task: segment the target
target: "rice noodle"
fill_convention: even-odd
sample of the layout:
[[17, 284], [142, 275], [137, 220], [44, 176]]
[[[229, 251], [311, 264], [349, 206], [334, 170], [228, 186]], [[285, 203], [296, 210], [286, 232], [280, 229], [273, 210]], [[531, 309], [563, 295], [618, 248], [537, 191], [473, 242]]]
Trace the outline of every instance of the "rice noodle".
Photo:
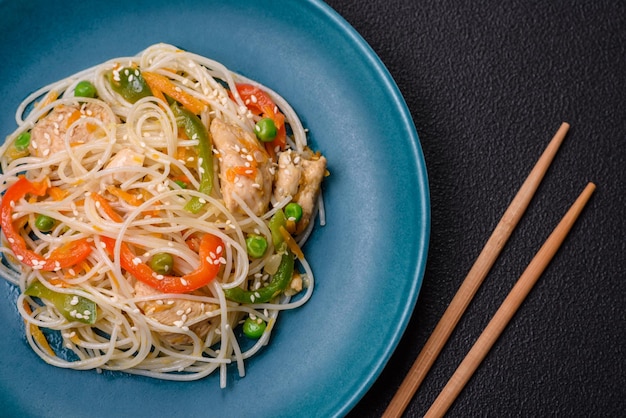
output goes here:
[[[17, 129], [7, 137], [0, 149], [0, 193], [4, 192], [24, 174], [31, 181], [45, 181], [62, 192], [63, 198], [20, 199], [13, 208], [13, 219], [30, 250], [44, 256], [68, 241], [89, 237], [93, 250], [81, 265], [49, 271], [33, 268], [19, 262], [3, 234], [1, 276], [21, 289], [16, 308], [24, 320], [27, 340], [34, 352], [46, 362], [57, 367], [81, 370], [114, 370], [161, 379], [185, 381], [202, 378], [218, 370], [222, 388], [226, 385], [227, 365], [236, 363], [240, 376], [245, 375], [244, 362], [267, 345], [280, 311], [301, 307], [311, 296], [314, 288], [313, 272], [305, 259], [298, 263], [306, 287], [292, 302], [291, 297], [281, 294], [268, 303], [239, 304], [226, 299], [224, 289], [237, 287], [252, 288], [262, 284], [265, 262], [274, 254], [272, 247], [262, 258], [250, 260], [246, 252], [246, 235], [253, 233], [271, 238], [268, 221], [275, 212], [290, 202], [287, 198], [269, 205], [265, 214], [257, 215], [239, 198], [242, 213], [231, 213], [224, 204], [217, 178], [211, 196], [199, 192], [200, 176], [198, 168], [179, 158], [180, 149], [195, 149], [199, 140], [181, 137], [174, 112], [155, 96], [145, 97], [131, 104], [113, 90], [107, 76], [118, 67], [132, 67], [166, 76], [185, 92], [208, 105], [200, 117], [206, 126], [216, 117], [251, 134], [259, 117], [248, 112], [234, 83], [251, 83], [268, 93], [283, 114], [290, 129], [288, 145], [300, 154], [307, 149], [306, 133], [295, 112], [286, 100], [270, 89], [229, 70], [222, 63], [164, 44], [156, 44], [134, 57], [115, 58], [37, 90], [22, 102], [16, 112]], [[200, 256], [186, 242], [196, 234], [213, 234], [224, 242], [223, 262], [217, 278], [198, 292], [137, 295], [136, 278], [123, 269], [120, 262], [122, 243], [134, 249], [140, 262], [145, 263], [155, 254], [166, 252], [176, 257], [176, 274], [183, 275], [197, 268]], [[90, 105], [105, 116], [83, 114], [67, 128], [62, 148], [45, 156], [27, 155], [11, 157], [11, 148], [19, 134], [29, 131], [56, 109], [80, 107], [82, 111]], [[58, 292], [81, 296], [95, 302], [98, 308], [97, 321], [91, 325], [67, 320], [50, 301], [23, 295], [24, 290], [37, 281]], [[142, 309], [143, 305], [162, 303], [165, 308], [182, 300], [211, 308], [182, 326], [161, 323]], [[248, 316], [264, 320], [268, 325], [263, 335], [255, 342], [237, 341], [239, 323]], [[32, 325], [60, 333], [63, 347], [55, 347], [53, 356], [32, 333]], [[127, 148], [144, 157], [142, 165], [108, 167], [108, 163]], [[96, 98], [74, 98], [74, 89], [81, 80], [89, 80], [98, 89]], [[106, 196], [123, 221], [110, 220], [93, 194]], [[41, 232], [35, 225], [40, 213], [57, 221], [51, 231]], [[194, 196], [208, 202], [198, 214], [189, 213], [184, 207]], [[111, 183], [122, 192], [139, 199], [139, 205], [109, 195]], [[71, 143], [74, 130], [90, 131], [90, 141], [83, 143]], [[103, 237], [114, 238], [116, 243], [112, 257], [105, 251]], [[189, 188], [182, 188], [172, 180], [174, 173], [189, 179]], [[310, 227], [296, 239], [302, 246], [312, 231]], [[200, 337], [192, 328], [202, 323], [209, 327]]]

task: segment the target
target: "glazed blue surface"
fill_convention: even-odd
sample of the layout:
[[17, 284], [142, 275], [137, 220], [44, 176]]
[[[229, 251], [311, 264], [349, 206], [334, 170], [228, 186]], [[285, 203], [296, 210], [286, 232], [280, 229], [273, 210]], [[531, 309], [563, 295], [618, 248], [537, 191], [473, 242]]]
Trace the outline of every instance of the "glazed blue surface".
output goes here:
[[418, 296], [426, 260], [430, 223], [427, 175], [419, 140], [405, 102], [383, 64], [354, 29], [324, 3], [317, 1], [272, 1], [242, 0], [231, 2], [184, 0], [175, 1], [92, 2], [63, 2], [61, 7], [50, 1], [0, 2], [0, 55], [4, 61], [0, 69], [0, 135], [2, 139], [15, 128], [14, 110], [24, 97], [41, 86], [108, 59], [137, 53], [152, 43], [165, 42], [219, 60], [232, 69], [273, 88], [291, 103], [310, 132], [311, 146], [327, 155], [331, 175], [323, 184], [328, 226], [318, 227], [304, 249], [318, 280], [313, 298], [303, 308], [281, 315], [269, 346], [246, 364], [247, 377], [239, 378], [235, 367], [230, 368], [228, 387], [221, 391], [217, 375], [191, 383], [167, 382], [120, 373], [82, 372], [55, 368], [44, 363], [29, 349], [15, 305], [16, 289], [3, 281], [0, 286], [5, 302], [0, 305], [0, 408], [11, 416], [63, 417], [147, 416], [192, 417], [268, 417], [343, 416], [358, 402], [386, 365], [406, 326]]

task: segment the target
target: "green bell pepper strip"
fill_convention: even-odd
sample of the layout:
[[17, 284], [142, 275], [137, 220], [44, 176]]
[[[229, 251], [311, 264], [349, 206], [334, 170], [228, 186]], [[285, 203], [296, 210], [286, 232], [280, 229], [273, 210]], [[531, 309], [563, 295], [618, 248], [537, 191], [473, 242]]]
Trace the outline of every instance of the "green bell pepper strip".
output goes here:
[[48, 288], [38, 281], [33, 283], [25, 290], [24, 294], [28, 296], [36, 297], [47, 300], [54, 304], [55, 306], [68, 321], [72, 322], [76, 321], [86, 324], [95, 324], [97, 316], [97, 306], [95, 302], [81, 296], [56, 292]]
[[287, 224], [287, 219], [283, 211], [279, 209], [270, 219], [268, 226], [270, 230], [273, 244], [275, 249], [278, 249], [284, 242], [283, 236], [280, 231], [281, 226], [285, 228]]
[[142, 76], [140, 70], [136, 68], [124, 67], [118, 70], [114, 70], [107, 73], [106, 75], [111, 86], [114, 91], [121, 95], [124, 99], [133, 104], [143, 97], [152, 96], [152, 91]]
[[264, 303], [268, 302], [286, 289], [290, 282], [293, 274], [295, 261], [294, 256], [288, 252], [282, 255], [281, 262], [276, 272], [268, 285], [257, 290], [250, 291], [237, 287], [230, 289], [224, 289], [225, 297], [232, 301], [244, 304], [257, 303]]
[[[206, 195], [210, 195], [213, 187], [213, 157], [211, 140], [207, 129], [199, 118], [188, 110], [181, 107], [175, 102], [170, 106], [175, 116], [178, 127], [184, 130], [189, 139], [194, 139], [199, 141], [197, 149], [200, 162], [200, 182], [198, 191]], [[191, 200], [186, 204], [184, 209], [192, 213], [198, 213], [204, 206], [206, 202], [203, 202], [200, 197], [193, 196]]]

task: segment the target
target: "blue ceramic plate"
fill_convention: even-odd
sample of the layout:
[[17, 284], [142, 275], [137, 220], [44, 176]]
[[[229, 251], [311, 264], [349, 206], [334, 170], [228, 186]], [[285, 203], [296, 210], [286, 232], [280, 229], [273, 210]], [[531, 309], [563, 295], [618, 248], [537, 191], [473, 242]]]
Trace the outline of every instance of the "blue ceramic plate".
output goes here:
[[23, 326], [15, 307], [16, 289], [2, 281], [0, 290], [6, 302], [0, 304], [0, 402], [2, 415], [48, 417], [95, 417], [116, 416], [139, 417], [267, 417], [342, 416], [354, 406], [379, 375], [399, 341], [415, 305], [425, 267], [430, 221], [427, 175], [418, 137], [405, 103], [390, 75], [370, 48], [348, 23], [321, 1], [272, 1], [242, 0], [230, 2], [191, 0], [161, 1], [153, 0], [100, 2], [85, 0], [77, 2], [26, 1], [0, 1], [0, 52], [3, 62], [0, 68], [0, 135], [2, 139], [15, 128], [14, 109], [27, 94], [46, 84], [113, 57], [136, 54], [152, 43], [166, 42], [221, 61], [230, 68], [274, 88], [290, 102], [310, 130], [312, 146], [327, 155], [331, 174], [324, 184], [327, 226], [317, 227], [305, 250], [318, 279], [313, 299], [301, 309], [281, 315], [270, 345], [247, 363], [247, 377], [238, 378], [235, 366], [230, 370], [228, 388], [221, 390], [217, 375], [191, 383], [161, 381], [119, 373], [64, 370], [47, 365], [34, 354], [25, 341]]

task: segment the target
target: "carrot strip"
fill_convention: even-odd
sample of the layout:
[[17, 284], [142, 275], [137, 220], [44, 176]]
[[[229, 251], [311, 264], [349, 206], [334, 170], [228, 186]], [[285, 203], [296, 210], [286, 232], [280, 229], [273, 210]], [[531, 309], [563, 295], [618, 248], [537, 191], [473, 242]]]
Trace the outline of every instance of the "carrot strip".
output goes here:
[[42, 101], [40, 102], [35, 103], [35, 106], [40, 109], [46, 106], [55, 101], [58, 97], [58, 92], [55, 90], [50, 90], [46, 95]]
[[110, 185], [105, 189], [109, 192], [120, 199], [124, 200], [129, 204], [133, 206], [139, 206], [144, 202], [131, 193], [120, 189], [112, 185]]
[[56, 201], [60, 201], [62, 200], [69, 195], [69, 192], [65, 190], [59, 188], [59, 187], [54, 186], [49, 188], [48, 189], [48, 193], [52, 198], [52, 199]]
[[156, 91], [166, 94], [182, 104], [189, 111], [197, 115], [201, 113], [206, 108], [206, 104], [200, 100], [186, 92], [174, 84], [171, 80], [164, 76], [156, 73], [148, 72], [142, 72], [143, 77], [153, 93]]
[[285, 227], [281, 226], [280, 225], [279, 230], [285, 242], [293, 254], [294, 254], [299, 258], [297, 259], [303, 260], [304, 256], [303, 252], [295, 240], [287, 230]]
[[102, 196], [92, 192], [91, 196], [100, 206], [104, 211], [113, 221], [118, 222], [123, 222], [123, 218], [112, 208], [107, 200]]
[[[34, 339], [41, 348], [45, 350], [48, 354], [52, 356], [56, 356], [56, 354], [49, 344], [45, 336], [38, 326], [33, 324], [29, 324], [30, 331]], [[32, 314], [32, 311], [29, 304], [24, 300], [23, 305], [25, 310], [29, 315]], [[25, 323], [29, 323], [26, 320]]]

